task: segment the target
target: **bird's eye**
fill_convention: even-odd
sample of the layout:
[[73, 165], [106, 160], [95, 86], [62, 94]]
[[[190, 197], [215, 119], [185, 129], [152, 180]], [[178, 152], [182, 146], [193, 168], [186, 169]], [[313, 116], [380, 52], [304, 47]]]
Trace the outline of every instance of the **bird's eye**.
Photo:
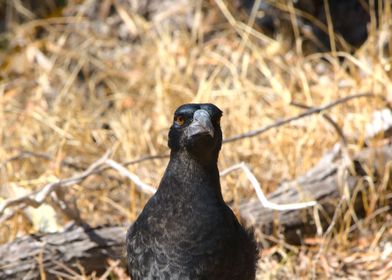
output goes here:
[[175, 116], [174, 120], [177, 125], [182, 126], [185, 122], [185, 118], [182, 116]]

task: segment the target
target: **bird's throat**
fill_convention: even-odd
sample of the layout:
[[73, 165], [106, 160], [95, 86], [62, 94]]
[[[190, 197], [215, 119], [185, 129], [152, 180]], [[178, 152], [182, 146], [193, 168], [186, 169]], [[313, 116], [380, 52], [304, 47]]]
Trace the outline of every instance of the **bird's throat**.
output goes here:
[[163, 177], [159, 188], [164, 190], [168, 186], [170, 186], [170, 192], [183, 197], [190, 196], [190, 198], [197, 196], [203, 196], [212, 197], [221, 200], [222, 198], [220, 183], [219, 172], [217, 165], [217, 159], [206, 164], [205, 162], [201, 163], [195, 159], [186, 154], [187, 151], [172, 153], [168, 166]]

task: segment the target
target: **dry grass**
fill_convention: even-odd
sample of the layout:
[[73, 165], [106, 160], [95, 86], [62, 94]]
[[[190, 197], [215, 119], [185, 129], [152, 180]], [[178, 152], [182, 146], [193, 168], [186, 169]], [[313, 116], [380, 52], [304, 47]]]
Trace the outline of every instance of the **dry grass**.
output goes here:
[[[172, 111], [184, 102], [214, 102], [225, 112], [222, 124], [225, 137], [239, 134], [300, 113], [303, 109], [290, 105], [291, 101], [311, 106], [318, 106], [348, 95], [368, 92], [383, 98], [359, 98], [329, 110], [328, 114], [342, 129], [349, 140], [348, 148], [353, 151], [362, 148], [366, 123], [371, 122], [372, 112], [385, 107], [392, 97], [391, 58], [380, 52], [379, 43], [386, 38], [390, 41], [391, 20], [386, 20], [380, 30], [373, 30], [367, 43], [354, 55], [342, 53], [304, 55], [293, 48], [288, 48], [284, 38], [270, 39], [240, 21], [222, 1], [195, 1], [149, 20], [141, 17], [127, 1], [117, 1], [112, 11], [105, 6], [108, 1], [72, 1], [63, 11], [64, 16], [33, 20], [15, 27], [8, 35], [9, 44], [0, 54], [0, 163], [26, 150], [43, 153], [51, 158], [29, 156], [4, 163], [0, 168], [0, 200], [35, 190], [58, 178], [67, 178], [79, 171], [61, 163], [65, 160], [84, 167], [98, 158], [109, 148], [114, 149], [114, 159], [123, 162], [146, 155], [167, 153], [167, 132], [172, 120]], [[281, 243], [266, 252], [260, 264], [260, 279], [310, 278], [314, 277], [355, 279], [377, 277], [387, 279], [392, 269], [391, 253], [382, 261], [382, 256], [391, 245], [391, 211], [382, 213], [378, 219], [363, 222], [361, 229], [348, 230], [349, 226], [333, 232], [324, 238], [314, 239], [300, 247], [288, 247]], [[224, 144], [219, 163], [221, 170], [244, 160], [251, 167], [265, 191], [270, 192], [283, 180], [295, 178], [313, 165], [340, 139], [334, 128], [319, 115], [314, 115], [255, 137]], [[116, 174], [108, 172], [88, 179], [81, 184], [67, 188], [65, 198], [69, 204], [75, 203], [83, 219], [92, 225], [125, 223], [134, 220], [148, 197], [136, 191], [131, 183], [110, 178]], [[43, 217], [38, 211], [28, 210], [19, 213], [0, 225], [0, 242], [7, 242], [18, 236], [45, 228], [36, 220]], [[233, 175], [224, 178], [222, 186], [225, 199], [235, 208], [245, 199], [255, 195], [244, 176]], [[157, 159], [132, 165], [128, 168], [150, 185], [157, 186], [168, 159]], [[44, 215], [51, 231], [60, 228], [70, 219], [48, 201]], [[112, 263], [109, 267], [113, 278], [122, 278], [121, 269]], [[347, 58], [341, 64], [336, 55]], [[389, 271], [383, 265], [389, 262]]]

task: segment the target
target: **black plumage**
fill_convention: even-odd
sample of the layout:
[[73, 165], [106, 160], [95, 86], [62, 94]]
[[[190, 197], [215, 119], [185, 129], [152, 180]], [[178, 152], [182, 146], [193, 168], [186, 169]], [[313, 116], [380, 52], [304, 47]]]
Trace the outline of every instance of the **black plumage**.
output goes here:
[[217, 165], [218, 156], [222, 143], [222, 132], [220, 126], [221, 110], [213, 104], [186, 104], [181, 106], [175, 111], [173, 124], [170, 129], [168, 143], [171, 150], [170, 160], [156, 194], [150, 199], [133, 225], [129, 228], [126, 240], [128, 269], [132, 280], [149, 279], [208, 279], [246, 280], [255, 279], [256, 264], [258, 253], [256, 244], [252, 232], [246, 230], [242, 227], [229, 207], [225, 204], [221, 192], [219, 173]]

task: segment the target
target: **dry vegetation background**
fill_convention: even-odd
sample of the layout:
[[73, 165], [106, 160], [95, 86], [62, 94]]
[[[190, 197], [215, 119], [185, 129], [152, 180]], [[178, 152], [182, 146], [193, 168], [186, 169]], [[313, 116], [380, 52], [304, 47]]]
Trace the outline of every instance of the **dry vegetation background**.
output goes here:
[[[219, 0], [176, 1], [177, 5], [170, 5], [170, 0], [149, 8], [150, 18], [142, 17], [143, 1], [111, 1], [75, 1], [43, 18], [35, 18], [16, 24], [1, 36], [0, 71], [0, 201], [40, 189], [46, 184], [78, 173], [100, 157], [109, 149], [113, 149], [113, 158], [119, 162], [128, 162], [147, 155], [167, 154], [167, 133], [172, 121], [172, 113], [178, 105], [188, 102], [213, 102], [224, 111], [222, 126], [225, 137], [243, 133], [300, 113], [304, 110], [290, 104], [295, 102], [310, 106], [319, 106], [352, 94], [371, 93], [379, 97], [354, 99], [327, 112], [347, 136], [349, 151], [357, 151], [363, 147], [366, 127], [371, 121], [373, 112], [388, 107], [392, 99], [391, 60], [382, 45], [389, 37], [392, 26], [390, 10], [384, 11], [380, 27], [376, 28], [374, 22], [369, 25], [370, 35], [366, 43], [354, 54], [344, 53], [302, 54], [300, 36], [294, 42], [281, 35], [271, 40], [252, 26], [252, 19], [235, 10], [230, 3]], [[378, 215], [373, 212], [356, 227], [345, 226], [327, 236], [309, 239], [301, 246], [290, 246], [282, 242], [265, 251], [260, 262], [259, 279], [313, 278], [360, 279], [392, 279], [392, 237], [391, 210]], [[223, 145], [219, 162], [221, 170], [242, 161], [249, 165], [266, 193], [274, 190], [281, 181], [292, 179], [308, 170], [335, 144], [341, 140], [336, 131], [320, 114], [305, 118], [254, 137]], [[64, 189], [64, 201], [79, 211], [80, 217], [91, 225], [130, 223], [134, 220], [148, 198], [146, 194], [138, 192], [133, 184], [114, 171], [107, 171]], [[0, 221], [0, 243], [9, 242], [19, 236], [38, 232], [59, 230], [73, 218], [61, 211], [55, 201], [49, 199], [38, 209], [27, 207]], [[243, 174], [234, 173], [221, 180], [224, 197], [236, 211], [240, 202], [256, 195]], [[167, 162], [167, 158], [132, 163], [126, 167], [148, 184], [157, 186]], [[106, 277], [114, 279], [124, 278], [120, 268], [113, 269]], [[82, 270], [75, 272], [87, 280], [96, 277], [82, 274]]]

